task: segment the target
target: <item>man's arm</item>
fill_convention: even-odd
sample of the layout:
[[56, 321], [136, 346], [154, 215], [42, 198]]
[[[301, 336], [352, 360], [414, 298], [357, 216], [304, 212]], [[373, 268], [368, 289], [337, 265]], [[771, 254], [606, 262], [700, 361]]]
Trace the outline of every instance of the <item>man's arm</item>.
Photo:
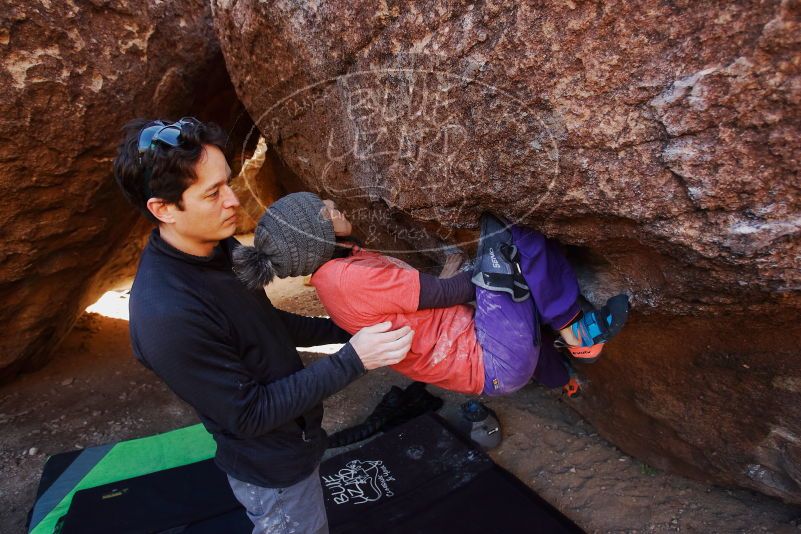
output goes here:
[[286, 311], [275, 309], [287, 329], [295, 346], [301, 346], [305, 347], [333, 343], [346, 343], [350, 338], [350, 334], [336, 325], [334, 322], [326, 318], [300, 316]]
[[[364, 328], [358, 332], [336, 353], [318, 360], [286, 377], [264, 384], [257, 382], [242, 362], [223, 325], [184, 311], [175, 317], [160, 317], [146, 316], [137, 322], [137, 328], [132, 328], [132, 339], [135, 351], [156, 374], [180, 397], [191, 405], [201, 414], [232, 435], [245, 438], [262, 435], [300, 416], [369, 370], [398, 363], [405, 357], [411, 345], [414, 333], [407, 327], [391, 330], [391, 323], [387, 322]], [[137, 332], [147, 332], [147, 336], [140, 336]], [[259, 350], [272, 350], [269, 346]]]
[[224, 331], [212, 332], [209, 324], [183, 317], [147, 325], [150, 334], [144, 339], [137, 336], [136, 342], [150, 367], [159, 375], [176, 394], [224, 430], [238, 437], [247, 438], [262, 435], [300, 416], [365, 373], [365, 367], [351, 344], [347, 344], [337, 353], [315, 361], [308, 366], [286, 377], [267, 384], [256, 382], [230, 344], [226, 343]]

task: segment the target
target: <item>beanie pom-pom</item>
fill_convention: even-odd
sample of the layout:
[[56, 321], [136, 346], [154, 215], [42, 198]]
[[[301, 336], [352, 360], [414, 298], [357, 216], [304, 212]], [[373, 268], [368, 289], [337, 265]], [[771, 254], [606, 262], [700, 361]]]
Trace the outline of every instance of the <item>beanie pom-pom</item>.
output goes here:
[[272, 281], [275, 275], [275, 270], [273, 265], [268, 256], [258, 251], [255, 247], [249, 246], [239, 246], [233, 250], [233, 269], [239, 279], [250, 289], [261, 289]]

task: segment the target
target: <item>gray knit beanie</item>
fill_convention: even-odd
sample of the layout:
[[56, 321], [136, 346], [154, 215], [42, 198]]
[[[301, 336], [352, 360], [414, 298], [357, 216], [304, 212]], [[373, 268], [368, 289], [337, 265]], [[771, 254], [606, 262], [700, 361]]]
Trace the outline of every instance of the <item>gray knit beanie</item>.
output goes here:
[[280, 278], [312, 274], [321, 265], [332, 258], [335, 247], [335, 237], [332, 221], [323, 216], [322, 211], [325, 206], [319, 197], [312, 193], [302, 192], [288, 195], [276, 201], [268, 208], [260, 219], [255, 231], [253, 247], [241, 246], [233, 251], [234, 270], [241, 281], [251, 288], [262, 288], [276, 276]]

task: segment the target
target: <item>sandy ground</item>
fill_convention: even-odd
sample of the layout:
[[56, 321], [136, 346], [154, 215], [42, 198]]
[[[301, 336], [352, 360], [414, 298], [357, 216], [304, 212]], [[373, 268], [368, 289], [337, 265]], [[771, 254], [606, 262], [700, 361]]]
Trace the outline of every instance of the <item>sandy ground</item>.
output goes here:
[[[624, 454], [601, 437], [564, 402], [557, 393], [532, 384], [511, 397], [486, 401], [500, 416], [505, 441], [490, 455], [589, 532], [748, 532], [801, 533], [801, 509], [749, 492], [710, 487], [657, 471]], [[0, 470], [0, 533], [22, 532], [43, 465], [49, 455], [68, 450], [149, 435], [195, 423], [197, 419], [191, 409], [171, 394], [156, 377], [137, 363], [131, 355], [126, 321], [86, 313], [47, 367], [0, 388]], [[392, 384], [405, 385], [409, 381], [389, 370], [373, 371], [327, 401], [325, 427], [332, 432], [364, 419]], [[281, 308], [305, 314], [323, 314], [312, 289], [304, 286], [299, 279], [275, 283], [270, 292], [274, 302]], [[462, 403], [466, 397], [430, 388], [451, 403]], [[303, 356], [307, 362], [323, 356], [305, 350]]]

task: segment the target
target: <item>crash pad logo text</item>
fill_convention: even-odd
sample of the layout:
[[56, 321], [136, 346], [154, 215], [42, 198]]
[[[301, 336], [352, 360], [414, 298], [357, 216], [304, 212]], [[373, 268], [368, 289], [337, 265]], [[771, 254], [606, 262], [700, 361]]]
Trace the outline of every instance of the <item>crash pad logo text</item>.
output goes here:
[[390, 473], [388, 468], [379, 460], [373, 461], [353, 460], [348, 463], [334, 475], [322, 476], [323, 485], [330, 494], [335, 504], [344, 504], [350, 502], [354, 504], [363, 504], [379, 500], [383, 496], [392, 497], [394, 493], [388, 484], [396, 480]]

